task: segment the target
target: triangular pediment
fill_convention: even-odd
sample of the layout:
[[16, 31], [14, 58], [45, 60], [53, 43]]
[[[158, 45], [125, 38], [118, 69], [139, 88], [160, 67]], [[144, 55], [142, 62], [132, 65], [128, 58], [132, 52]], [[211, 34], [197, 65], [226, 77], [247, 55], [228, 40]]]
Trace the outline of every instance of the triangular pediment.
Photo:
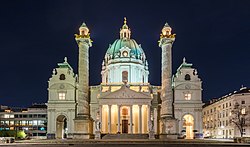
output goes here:
[[137, 92], [135, 91], [130, 89], [130, 88], [125, 85], [123, 85], [119, 90], [109, 93], [105, 95], [104, 95], [100, 97], [104, 99], [107, 98], [134, 98], [132, 99], [139, 98], [151, 98], [150, 94], [148, 94], [141, 92]]

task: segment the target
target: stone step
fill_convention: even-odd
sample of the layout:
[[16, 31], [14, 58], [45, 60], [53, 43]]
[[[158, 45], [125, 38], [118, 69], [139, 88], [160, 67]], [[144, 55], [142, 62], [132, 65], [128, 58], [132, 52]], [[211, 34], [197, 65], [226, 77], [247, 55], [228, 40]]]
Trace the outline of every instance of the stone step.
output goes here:
[[102, 139], [148, 139], [149, 135], [147, 134], [103, 134], [102, 137], [103, 135]]

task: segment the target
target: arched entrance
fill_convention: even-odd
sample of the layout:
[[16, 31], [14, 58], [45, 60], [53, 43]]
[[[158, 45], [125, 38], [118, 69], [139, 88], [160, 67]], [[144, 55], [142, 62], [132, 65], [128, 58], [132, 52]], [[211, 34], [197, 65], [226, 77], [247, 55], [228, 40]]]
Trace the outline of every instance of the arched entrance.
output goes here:
[[122, 133], [128, 133], [128, 108], [125, 106], [123, 106], [121, 110], [122, 111], [121, 115], [122, 113]]
[[63, 115], [59, 115], [56, 120], [56, 138], [60, 139], [68, 137], [67, 136], [67, 118]]
[[194, 127], [194, 119], [192, 115], [188, 114], [187, 114], [183, 116], [183, 128], [185, 128], [186, 134], [186, 139], [193, 139], [194, 137], [194, 131], [193, 133]]

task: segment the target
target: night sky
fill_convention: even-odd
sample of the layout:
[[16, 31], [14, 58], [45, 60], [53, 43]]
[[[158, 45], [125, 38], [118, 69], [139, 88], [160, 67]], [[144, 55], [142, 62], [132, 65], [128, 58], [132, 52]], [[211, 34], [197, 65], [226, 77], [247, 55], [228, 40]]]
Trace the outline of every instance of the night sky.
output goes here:
[[173, 73], [175, 73], [177, 68], [182, 62], [183, 57], [193, 64], [203, 82], [203, 102], [207, 101], [212, 98], [222, 96], [240, 88], [242, 85], [246, 86], [250, 86], [250, 56], [249, 52], [250, 48], [250, 1], [245, 0], [225, 0], [193, 1], [189, 0], [177, 1], [172, 0], [152, 1], [129, 1], [108, 0], [98, 1], [92, 0], [84, 1], [60, 0], [56, 1], [48, 0], [34, 1], [7, 0], [0, 2], [0, 61], [1, 65], [0, 104], [4, 105], [25, 107], [35, 103], [46, 103], [48, 98], [47, 81], [51, 76], [53, 68], [57, 68], [57, 63], [62, 62], [64, 57], [67, 56], [69, 62], [77, 74], [78, 52], [77, 44], [74, 39], [74, 35], [83, 21], [86, 23], [90, 30], [93, 45], [90, 49], [90, 85], [98, 85], [101, 81], [101, 64], [109, 44], [113, 43], [115, 39], [119, 38], [119, 31], [123, 23], [123, 17], [127, 17], [127, 22], [132, 32], [132, 38], [142, 45], [148, 61], [150, 74], [148, 79], [152, 85], [160, 85], [161, 81], [161, 50], [158, 46], [159, 35], [166, 21], [168, 22], [176, 36], [176, 40], [173, 46]]

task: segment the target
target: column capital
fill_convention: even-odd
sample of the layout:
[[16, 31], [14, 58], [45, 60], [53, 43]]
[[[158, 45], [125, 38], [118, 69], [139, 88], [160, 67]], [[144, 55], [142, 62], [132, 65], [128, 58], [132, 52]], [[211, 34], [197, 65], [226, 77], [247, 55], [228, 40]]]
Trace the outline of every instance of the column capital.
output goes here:
[[163, 37], [165, 38], [161, 38], [159, 41], [159, 47], [163, 48], [161, 47], [168, 44], [172, 45], [175, 40], [175, 38], [169, 38]]

